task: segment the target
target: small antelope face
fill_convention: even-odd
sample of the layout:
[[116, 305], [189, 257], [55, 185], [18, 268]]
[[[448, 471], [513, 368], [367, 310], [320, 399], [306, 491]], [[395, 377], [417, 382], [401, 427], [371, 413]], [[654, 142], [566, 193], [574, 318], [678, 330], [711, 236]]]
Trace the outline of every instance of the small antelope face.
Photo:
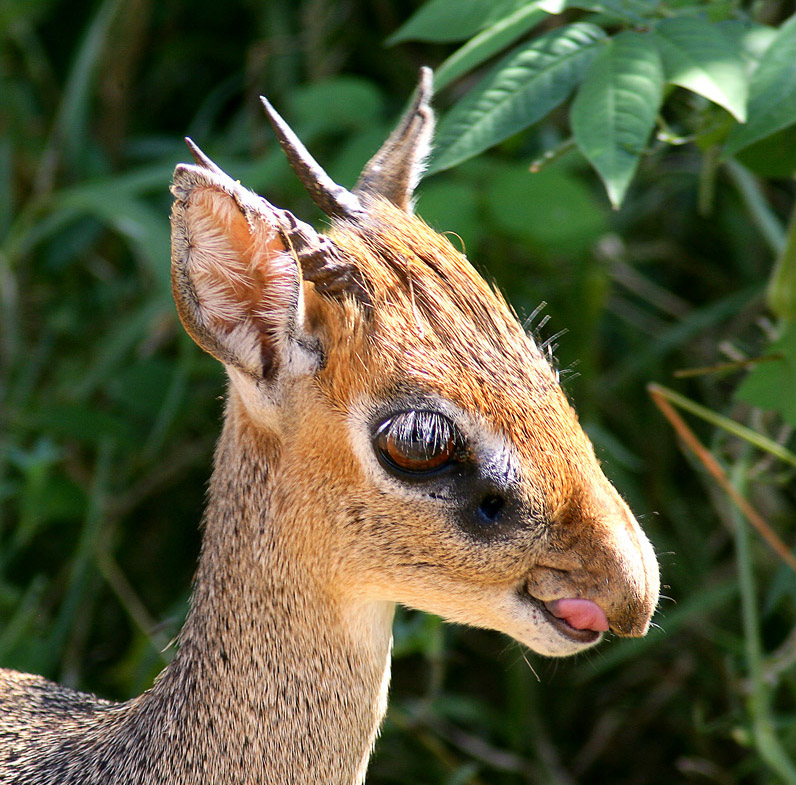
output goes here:
[[175, 297], [181, 318], [194, 339], [226, 365], [231, 381], [231, 405], [244, 426], [273, 434], [279, 446], [270, 503], [292, 522], [284, 537], [341, 595], [353, 600], [392, 600], [463, 623], [501, 630], [544, 655], [568, 655], [596, 643], [604, 630], [635, 636], [645, 634], [658, 598], [658, 569], [652, 548], [620, 496], [603, 475], [588, 441], [545, 358], [501, 299], [447, 241], [410, 213], [410, 200], [431, 135], [429, 74], [424, 72], [416, 99], [401, 124], [365, 170], [353, 194], [332, 183], [267, 104], [268, 112], [295, 168], [318, 203], [334, 218], [328, 238], [239, 186], [195, 149], [198, 166], [179, 166], [175, 174], [173, 224], [173, 276]]

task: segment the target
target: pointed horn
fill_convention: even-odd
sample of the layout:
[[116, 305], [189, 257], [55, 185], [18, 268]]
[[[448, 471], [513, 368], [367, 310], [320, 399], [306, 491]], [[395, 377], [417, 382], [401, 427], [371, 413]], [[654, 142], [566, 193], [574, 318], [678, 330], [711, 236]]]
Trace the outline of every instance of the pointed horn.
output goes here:
[[346, 189], [333, 181], [313, 158], [301, 141], [268, 101], [262, 95], [260, 99], [270, 122], [289, 162], [316, 205], [328, 215], [336, 217], [351, 217], [360, 213], [362, 209], [358, 198]]
[[295, 253], [301, 267], [303, 279], [314, 283], [316, 291], [333, 299], [339, 299], [344, 295], [350, 295], [362, 304], [367, 305], [371, 303], [370, 294], [360, 270], [331, 239], [319, 233], [309, 225], [299, 220], [290, 211], [281, 211], [279, 218], [280, 229], [284, 238]]
[[381, 148], [365, 167], [354, 189], [354, 194], [371, 194], [384, 197], [409, 213], [412, 209], [412, 196], [424, 171], [426, 160], [430, 152], [434, 126], [434, 116], [430, 104], [433, 92], [433, 74], [430, 68], [424, 67], [420, 70], [419, 82], [411, 104], [396, 128]]
[[226, 176], [224, 172], [195, 144], [191, 138], [185, 136], [185, 141], [196, 163], [200, 166], [217, 174], [220, 174]]

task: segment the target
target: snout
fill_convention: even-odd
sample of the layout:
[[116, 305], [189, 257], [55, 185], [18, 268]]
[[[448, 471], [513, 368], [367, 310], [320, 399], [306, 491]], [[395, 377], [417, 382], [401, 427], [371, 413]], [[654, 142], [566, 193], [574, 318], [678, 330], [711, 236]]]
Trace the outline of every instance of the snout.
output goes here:
[[651, 543], [628, 510], [627, 515], [629, 519], [624, 526], [618, 526], [606, 539], [606, 566], [609, 574], [613, 573], [617, 589], [609, 604], [609, 621], [611, 630], [621, 636], [640, 637], [646, 634], [658, 603], [660, 583], [658, 563]]
[[600, 631], [609, 630], [622, 637], [641, 637], [647, 633], [658, 602], [659, 588], [659, 568], [652, 545], [624, 502], [612, 487], [601, 489], [589, 505], [581, 504], [577, 506], [577, 518], [570, 515], [560, 518], [552, 528], [548, 552], [536, 563], [525, 585], [525, 591], [543, 604], [550, 614], [573, 629]]

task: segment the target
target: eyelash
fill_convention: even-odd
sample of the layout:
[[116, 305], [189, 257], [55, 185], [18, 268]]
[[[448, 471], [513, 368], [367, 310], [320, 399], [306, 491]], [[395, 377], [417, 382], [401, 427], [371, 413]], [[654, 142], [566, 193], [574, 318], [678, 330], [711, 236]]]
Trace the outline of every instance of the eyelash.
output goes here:
[[435, 473], [463, 457], [463, 439], [449, 418], [433, 410], [411, 410], [394, 414], [381, 424], [374, 435], [374, 446], [382, 464], [393, 470], [415, 476], [421, 476]]

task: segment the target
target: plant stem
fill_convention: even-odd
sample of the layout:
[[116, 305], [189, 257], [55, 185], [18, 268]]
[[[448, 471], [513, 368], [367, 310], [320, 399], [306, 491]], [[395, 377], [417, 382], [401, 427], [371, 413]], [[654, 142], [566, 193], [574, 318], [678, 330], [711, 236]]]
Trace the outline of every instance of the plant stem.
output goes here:
[[[765, 763], [788, 785], [796, 785], [796, 766], [782, 747], [776, 735], [771, 714], [771, 688], [765, 682], [763, 670], [763, 654], [760, 636], [760, 622], [757, 610], [757, 597], [748, 532], [744, 518], [736, 508], [730, 508], [730, 515], [734, 524], [736, 553], [741, 600], [742, 622], [744, 634], [745, 658], [751, 686], [751, 694], [748, 701], [748, 709], [752, 720], [754, 745]], [[746, 474], [746, 462], [740, 461], [732, 468], [731, 479], [738, 492], [743, 492]]]

